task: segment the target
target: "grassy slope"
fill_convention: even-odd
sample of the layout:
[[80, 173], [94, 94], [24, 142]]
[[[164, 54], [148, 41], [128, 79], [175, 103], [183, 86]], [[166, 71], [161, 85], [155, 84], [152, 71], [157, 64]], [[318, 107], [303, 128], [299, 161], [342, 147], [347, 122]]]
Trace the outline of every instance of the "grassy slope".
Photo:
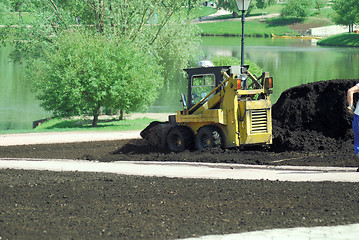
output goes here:
[[[278, 4], [274, 4], [276, 5], [269, 6], [268, 8], [264, 9], [256, 9], [252, 10], [250, 16], [260, 16], [268, 14], [279, 13], [283, 6], [284, 5]], [[231, 19], [233, 18], [232, 14], [226, 14], [228, 15], [224, 15], [213, 18], [213, 20], [218, 20]]]
[[318, 45], [330, 46], [334, 46], [353, 47], [359, 47], [359, 34], [353, 33], [342, 33], [344, 34], [340, 34], [332, 36], [331, 36], [322, 40], [318, 41]]
[[[202, 6], [204, 7], [196, 7], [191, 9], [190, 14], [190, 18], [193, 19], [198, 19], [196, 18], [207, 16], [213, 14], [217, 12], [217, 10], [211, 7], [206, 7]], [[185, 14], [188, 14], [188, 8], [184, 8], [183, 11], [185, 11]]]
[[[257, 22], [247, 21], [245, 24], [245, 33], [247, 36], [268, 37], [272, 32], [276, 35], [295, 35], [295, 31], [291, 30], [288, 26], [275, 26], [270, 24]], [[207, 23], [197, 24], [202, 30], [202, 35], [210, 35], [239, 36], [241, 33], [241, 21], [227, 21], [223, 22], [219, 22]]]
[[[252, 20], [248, 20], [248, 16], [245, 25], [245, 32], [247, 36], [265, 37], [270, 36], [272, 33], [278, 36], [287, 35], [295, 36], [296, 35], [301, 35], [295, 31], [295, 25], [312, 25], [317, 26], [319, 21], [321, 26], [331, 25], [333, 24], [330, 18], [333, 11], [332, 9], [322, 9], [319, 11], [315, 10], [310, 17], [302, 20], [299, 20], [295, 18], [290, 18], [276, 17], [265, 20], [261, 19]], [[241, 34], [241, 22], [239, 17], [238, 21], [212, 22], [197, 24], [202, 30], [202, 35], [213, 36], [217, 35], [224, 36], [237, 36]], [[277, 4], [265, 9], [256, 9], [251, 12], [250, 16], [262, 16], [262, 13], [270, 14], [275, 13], [279, 13], [283, 5]], [[228, 14], [212, 19], [215, 20], [233, 20], [232, 15]]]

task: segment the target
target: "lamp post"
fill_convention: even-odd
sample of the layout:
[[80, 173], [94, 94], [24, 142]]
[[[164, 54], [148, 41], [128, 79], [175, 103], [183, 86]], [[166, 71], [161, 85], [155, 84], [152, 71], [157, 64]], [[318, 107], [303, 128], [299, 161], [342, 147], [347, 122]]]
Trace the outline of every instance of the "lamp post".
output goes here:
[[235, 0], [236, 4], [238, 8], [238, 10], [242, 12], [242, 29], [241, 46], [241, 68], [243, 67], [244, 63], [244, 31], [245, 15], [245, 11], [249, 9], [248, 8], [250, 4], [251, 0]]

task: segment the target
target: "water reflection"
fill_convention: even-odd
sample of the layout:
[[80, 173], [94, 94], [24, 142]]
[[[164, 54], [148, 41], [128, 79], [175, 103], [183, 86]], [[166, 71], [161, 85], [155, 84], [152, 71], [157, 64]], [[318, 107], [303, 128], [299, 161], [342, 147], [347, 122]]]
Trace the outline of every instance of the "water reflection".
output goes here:
[[[274, 78], [274, 93], [272, 97], [274, 103], [283, 91], [291, 87], [311, 82], [334, 79], [359, 78], [359, 58], [359, 48], [353, 48], [323, 47], [318, 46], [311, 40], [289, 39], [280, 39], [251, 38], [246, 39], [245, 52], [245, 58], [254, 62], [270, 73]], [[230, 56], [240, 58], [240, 38], [204, 38], [203, 47], [207, 57], [217, 55]]]
[[26, 80], [24, 66], [18, 63], [11, 62], [9, 58], [9, 54], [12, 48], [9, 47], [0, 48], [0, 82], [1, 86], [0, 95], [0, 130], [19, 129], [32, 129], [32, 121], [39, 119], [48, 115], [39, 105], [30, 89], [31, 89], [31, 83]]

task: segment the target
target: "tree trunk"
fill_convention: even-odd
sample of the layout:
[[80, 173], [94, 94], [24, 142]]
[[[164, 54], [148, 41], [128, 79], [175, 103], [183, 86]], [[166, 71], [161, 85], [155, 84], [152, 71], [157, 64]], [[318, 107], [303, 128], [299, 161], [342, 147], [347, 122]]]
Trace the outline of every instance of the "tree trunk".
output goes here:
[[101, 113], [101, 107], [98, 107], [97, 110], [96, 109], [93, 113], [93, 116], [92, 127], [97, 127], [98, 119], [98, 118]]
[[96, 116], [93, 116], [92, 127], [97, 127], [98, 119], [98, 115], [94, 115]]
[[103, 18], [103, 1], [101, 0], [99, 0], [99, 9], [98, 16], [99, 20], [98, 27], [98, 31], [101, 35], [103, 32], [104, 25]]
[[354, 30], [354, 25], [355, 24], [351, 23], [349, 25], [349, 33], [352, 33]]
[[120, 113], [119, 116], [119, 120], [123, 120], [124, 119], [124, 115], [123, 110], [120, 110], [119, 113]]

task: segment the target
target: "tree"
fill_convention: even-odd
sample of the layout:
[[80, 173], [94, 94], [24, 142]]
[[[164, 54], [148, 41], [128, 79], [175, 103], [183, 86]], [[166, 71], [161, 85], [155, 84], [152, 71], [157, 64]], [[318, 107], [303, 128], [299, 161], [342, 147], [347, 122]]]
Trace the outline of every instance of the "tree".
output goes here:
[[315, 10], [316, 8], [319, 12], [321, 8], [325, 7], [326, 3], [327, 5], [328, 0], [314, 0]]
[[[241, 60], [238, 58], [227, 56], [220, 56], [216, 55], [211, 57], [210, 60], [214, 65], [215, 66], [240, 66], [241, 64]], [[259, 76], [263, 73], [263, 69], [259, 66], [253, 62], [249, 60], [245, 60], [245, 64], [249, 65], [249, 71], [253, 74], [257, 76]]]
[[200, 0], [187, 0], [187, 16], [190, 17], [190, 13], [193, 7], [197, 6], [200, 2]]
[[256, 1], [256, 7], [260, 9], [263, 9], [268, 7], [278, 2], [277, 0], [260, 0]]
[[301, 19], [306, 17], [310, 15], [314, 3], [313, 0], [288, 0], [284, 7], [282, 8], [281, 12], [281, 16], [285, 17], [288, 16], [293, 16], [297, 18], [297, 19]]
[[[199, 44], [199, 37], [196, 26], [192, 24], [180, 14], [182, 7], [188, 4], [187, 0], [92, 0], [42, 0], [34, 1], [26, 0], [26, 6], [37, 10], [31, 13], [34, 20], [30, 23], [14, 22], [9, 24], [16, 24], [20, 27], [13, 28], [9, 26], [0, 30], [2, 38], [12, 42], [16, 48], [16, 56], [29, 56], [34, 59], [33, 63], [40, 63], [44, 68], [37, 67], [38, 64], [32, 64], [28, 74], [35, 81], [37, 95], [42, 102], [42, 106], [47, 110], [52, 110], [56, 116], [70, 116], [88, 112], [94, 116], [95, 127], [100, 108], [103, 107], [126, 111], [133, 111], [152, 102], [163, 79], [171, 77], [175, 71], [186, 67], [189, 60], [198, 54]], [[112, 52], [122, 56], [127, 50], [128, 58], [118, 59], [119, 63], [115, 63], [112, 55], [97, 51], [93, 42], [97, 42], [104, 52]], [[76, 51], [76, 44], [80, 45], [84, 43], [77, 41], [75, 37], [68, 36], [69, 33], [79, 38], [85, 37], [87, 45], [94, 47], [91, 51], [83, 46]], [[116, 75], [112, 75], [102, 69], [113, 70], [101, 62], [107, 62], [121, 71]], [[109, 82], [117, 85], [118, 94], [114, 94], [113, 88], [104, 87], [100, 82]], [[139, 91], [136, 84], [140, 79], [147, 86], [146, 91]], [[66, 69], [66, 74], [62, 77], [59, 69]], [[81, 75], [87, 76], [91, 80], [85, 81]], [[113, 49], [107, 48], [102, 44], [108, 44]], [[112, 77], [119, 77], [118, 83]], [[53, 89], [54, 93], [50, 93], [47, 89]], [[98, 57], [94, 56], [91, 52], [96, 53]], [[60, 62], [61, 58], [68, 60]], [[93, 62], [99, 63], [93, 67]], [[77, 83], [82, 83], [79, 88]], [[60, 87], [66, 89], [60, 91]], [[100, 91], [101, 96], [97, 95]]]
[[[238, 8], [236, 4], [235, 0], [218, 0], [217, 7], [218, 9], [222, 8], [226, 10], [234, 12], [232, 13], [233, 17], [238, 17], [238, 12], [239, 14]], [[257, 0], [252, 0], [248, 9], [246, 12], [247, 17], [248, 16], [253, 8], [255, 8]]]
[[333, 20], [336, 24], [340, 25], [349, 26], [349, 32], [353, 32], [353, 28], [354, 24], [358, 24], [359, 22], [359, 2], [356, 0], [335, 0], [332, 7], [335, 12], [335, 15], [333, 16]]
[[96, 126], [98, 118], [103, 108], [123, 109], [125, 112], [137, 110], [145, 104], [153, 102], [156, 96], [156, 91], [162, 86], [163, 80], [160, 67], [155, 57], [151, 54], [144, 52], [135, 45], [124, 39], [108, 39], [100, 35], [93, 35], [76, 31], [69, 31], [61, 34], [57, 37], [56, 44], [45, 52], [45, 57], [34, 60], [31, 65], [30, 76], [34, 82], [36, 95], [41, 101], [41, 105], [45, 110], [52, 111], [55, 116], [67, 117], [88, 114], [93, 116], [92, 126]]

